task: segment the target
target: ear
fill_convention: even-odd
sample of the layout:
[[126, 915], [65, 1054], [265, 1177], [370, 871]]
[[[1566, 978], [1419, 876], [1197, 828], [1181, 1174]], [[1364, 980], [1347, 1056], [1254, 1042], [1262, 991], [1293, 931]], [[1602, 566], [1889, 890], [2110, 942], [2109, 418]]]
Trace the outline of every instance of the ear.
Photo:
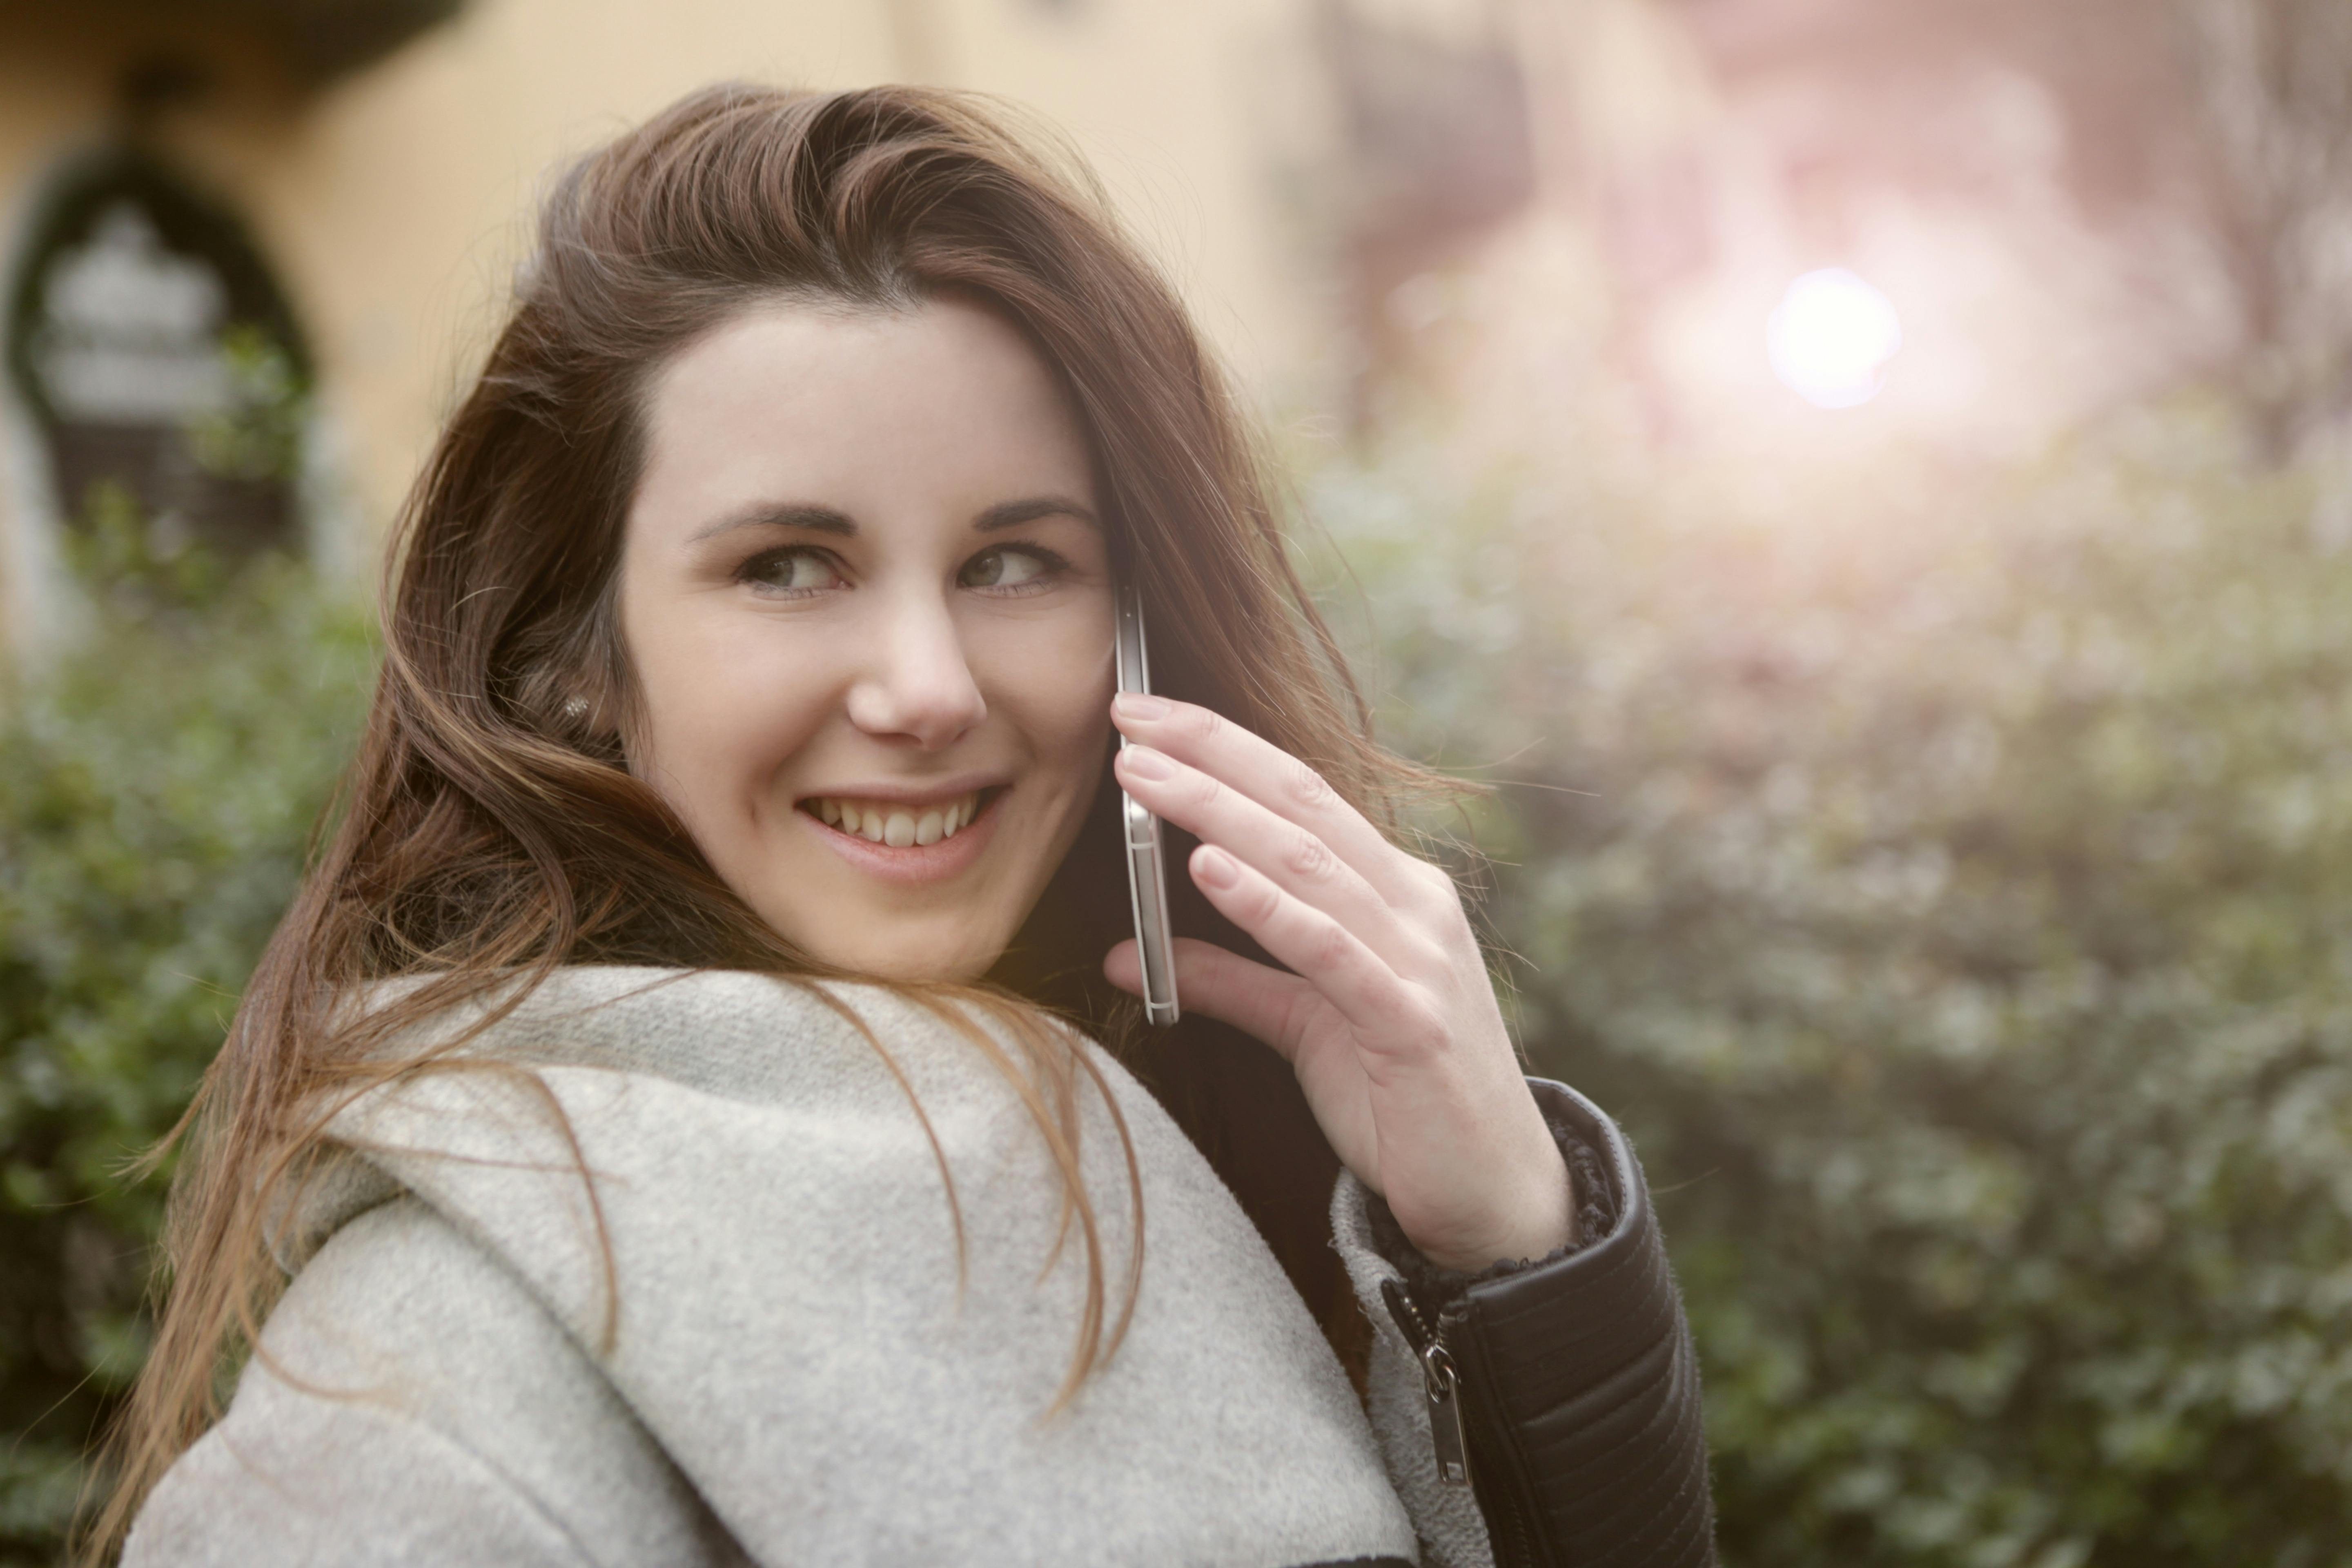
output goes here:
[[604, 690], [607, 683], [588, 670], [541, 668], [527, 674], [518, 683], [511, 712], [513, 719], [562, 744], [600, 754], [612, 749], [617, 740], [617, 705]]
[[603, 689], [604, 683], [591, 679], [565, 684], [555, 709], [556, 732], [570, 742], [601, 752], [612, 748], [619, 740], [618, 705]]
[[509, 686], [509, 716], [515, 721], [562, 745], [608, 762], [619, 761], [629, 715], [626, 672], [614, 650], [609, 649], [593, 616], [584, 624], [574, 623], [559, 635], [541, 633], [522, 651]]

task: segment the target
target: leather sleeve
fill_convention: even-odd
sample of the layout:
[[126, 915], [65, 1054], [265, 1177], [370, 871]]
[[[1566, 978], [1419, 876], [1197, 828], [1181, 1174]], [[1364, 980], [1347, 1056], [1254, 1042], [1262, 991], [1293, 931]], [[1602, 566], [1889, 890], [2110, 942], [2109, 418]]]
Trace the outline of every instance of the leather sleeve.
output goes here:
[[1597, 1175], [1610, 1190], [1579, 1194], [1584, 1230], [1572, 1247], [1542, 1261], [1451, 1278], [1390, 1250], [1402, 1240], [1375, 1207], [1373, 1231], [1427, 1321], [1433, 1321], [1460, 1372], [1464, 1414], [1472, 1444], [1472, 1476], [1498, 1565], [1521, 1562], [1566, 1568], [1693, 1568], [1714, 1563], [1713, 1518], [1698, 1373], [1690, 1335], [1643, 1174], [1628, 1142], [1606, 1116], [1575, 1091], [1544, 1079], [1529, 1082], [1582, 1185]]

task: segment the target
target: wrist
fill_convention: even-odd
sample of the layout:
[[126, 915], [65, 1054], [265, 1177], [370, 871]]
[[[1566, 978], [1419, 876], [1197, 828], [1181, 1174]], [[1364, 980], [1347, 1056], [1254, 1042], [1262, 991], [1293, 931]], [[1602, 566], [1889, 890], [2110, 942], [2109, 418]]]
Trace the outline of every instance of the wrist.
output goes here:
[[1448, 1237], [1408, 1237], [1427, 1260], [1438, 1268], [1462, 1273], [1477, 1273], [1499, 1263], [1534, 1261], [1556, 1253], [1576, 1241], [1576, 1198], [1570, 1168], [1547, 1130], [1539, 1151], [1508, 1186], [1509, 1194], [1488, 1225]]

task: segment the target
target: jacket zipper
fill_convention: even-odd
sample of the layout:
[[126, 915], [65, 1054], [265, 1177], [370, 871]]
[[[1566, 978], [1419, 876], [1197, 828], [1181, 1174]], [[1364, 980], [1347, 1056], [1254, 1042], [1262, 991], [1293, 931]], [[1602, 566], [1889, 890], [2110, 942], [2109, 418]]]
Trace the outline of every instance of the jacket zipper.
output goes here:
[[[1484, 1426], [1470, 1419], [1461, 1374], [1444, 1338], [1450, 1323], [1444, 1314], [1434, 1330], [1400, 1279], [1382, 1280], [1381, 1290], [1391, 1315], [1423, 1366], [1424, 1396], [1428, 1405], [1436, 1469], [1442, 1483], [1450, 1486], [1475, 1486], [1472, 1467], [1473, 1437], [1489, 1438]], [[1534, 1568], [1538, 1562], [1525, 1508], [1506, 1482], [1504, 1467], [1493, 1461], [1496, 1445], [1491, 1441], [1477, 1441], [1478, 1472], [1486, 1478], [1487, 1486], [1477, 1489], [1497, 1568]]]
[[1438, 1334], [1431, 1330], [1419, 1308], [1397, 1279], [1383, 1280], [1382, 1289], [1392, 1314], [1422, 1364], [1438, 1476], [1442, 1483], [1451, 1486], [1472, 1486], [1468, 1459], [1468, 1446], [1461, 1403], [1459, 1375], [1450, 1353]]

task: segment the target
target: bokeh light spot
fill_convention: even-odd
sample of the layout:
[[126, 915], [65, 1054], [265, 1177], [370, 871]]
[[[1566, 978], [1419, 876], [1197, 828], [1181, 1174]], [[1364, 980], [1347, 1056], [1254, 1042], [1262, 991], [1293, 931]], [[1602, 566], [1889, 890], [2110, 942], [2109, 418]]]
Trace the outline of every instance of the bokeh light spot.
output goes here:
[[1827, 268], [1807, 273], [1792, 280], [1767, 323], [1767, 348], [1771, 366], [1780, 381], [1813, 405], [1825, 408], [1849, 408], [1869, 402], [1883, 386], [1883, 369], [1903, 344], [1902, 330], [1895, 308], [1884, 293], [1849, 269]]

